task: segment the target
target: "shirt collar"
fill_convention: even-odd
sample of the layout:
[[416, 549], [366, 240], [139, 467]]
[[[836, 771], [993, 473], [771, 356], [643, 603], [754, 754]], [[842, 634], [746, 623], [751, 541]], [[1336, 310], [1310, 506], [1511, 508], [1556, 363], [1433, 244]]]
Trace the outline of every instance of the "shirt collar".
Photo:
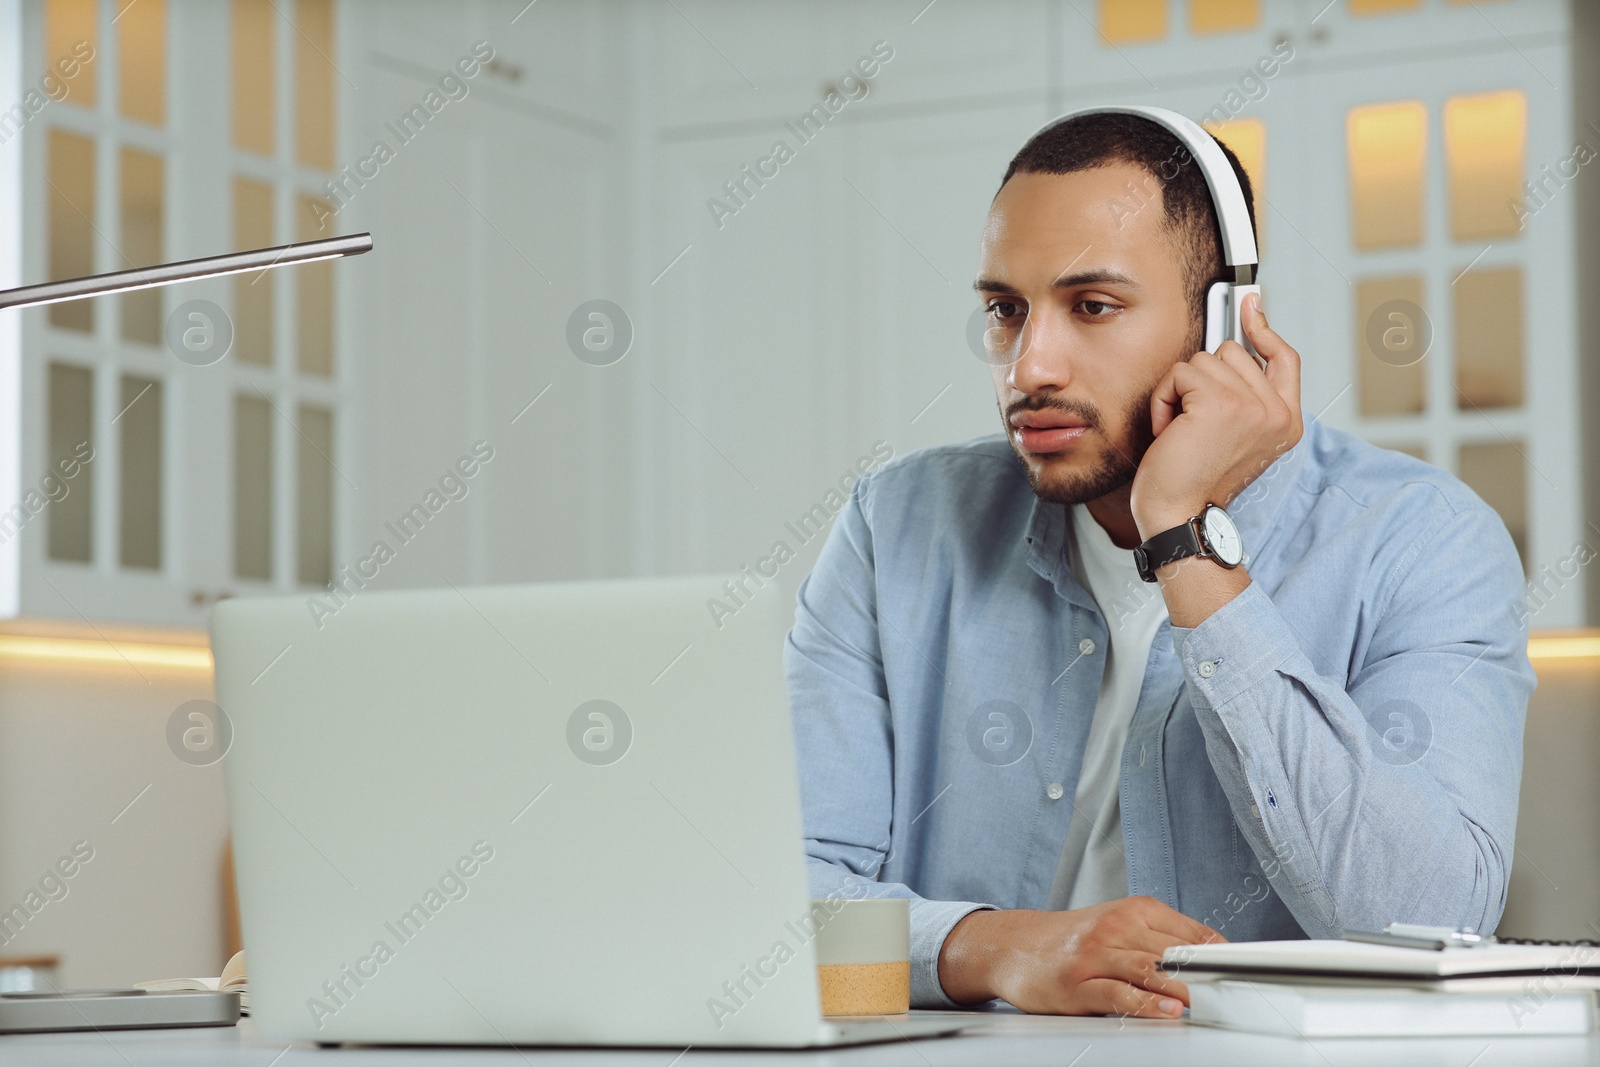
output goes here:
[[1041, 500], [1028, 486], [1027, 490], [1033, 497], [1031, 514], [1023, 534], [1029, 567], [1046, 580], [1051, 582], [1058, 594], [1068, 601], [1091, 611], [1097, 609], [1092, 599], [1073, 574], [1068, 551], [1071, 524], [1068, 505]]

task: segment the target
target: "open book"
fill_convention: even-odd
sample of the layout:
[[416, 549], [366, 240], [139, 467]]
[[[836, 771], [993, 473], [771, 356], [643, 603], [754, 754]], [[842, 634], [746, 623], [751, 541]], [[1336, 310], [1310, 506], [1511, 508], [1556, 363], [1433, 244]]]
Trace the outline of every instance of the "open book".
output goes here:
[[241, 1014], [248, 1014], [249, 1000], [244, 954], [242, 950], [233, 955], [218, 977], [182, 978], [153, 980], [134, 983], [135, 987], [153, 992], [165, 992], [190, 990], [224, 992], [239, 992]]

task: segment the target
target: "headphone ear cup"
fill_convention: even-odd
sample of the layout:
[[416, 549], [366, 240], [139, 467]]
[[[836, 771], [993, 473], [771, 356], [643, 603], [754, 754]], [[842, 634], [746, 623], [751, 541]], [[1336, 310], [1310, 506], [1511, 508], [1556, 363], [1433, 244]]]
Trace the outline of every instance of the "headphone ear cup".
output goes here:
[[1249, 293], [1260, 293], [1259, 285], [1236, 285], [1223, 281], [1213, 282], [1208, 290], [1205, 327], [1205, 350], [1214, 354], [1225, 339], [1233, 338], [1255, 359], [1258, 366], [1265, 370], [1266, 362], [1256, 351], [1243, 328], [1241, 320], [1243, 302]]
[[1228, 335], [1229, 317], [1229, 293], [1230, 283], [1223, 281], [1212, 282], [1207, 292], [1204, 341], [1204, 349], [1208, 352], [1214, 353]]

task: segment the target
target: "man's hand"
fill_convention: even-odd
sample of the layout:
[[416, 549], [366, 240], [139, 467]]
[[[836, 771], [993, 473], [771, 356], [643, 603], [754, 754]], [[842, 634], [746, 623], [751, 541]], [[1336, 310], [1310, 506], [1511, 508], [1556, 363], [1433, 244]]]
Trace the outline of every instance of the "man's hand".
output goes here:
[[946, 994], [958, 1003], [973, 1004], [998, 996], [1025, 1012], [1047, 1014], [1113, 1014], [1152, 1018], [1176, 1018], [1188, 1002], [1187, 985], [1165, 975], [1158, 967], [1164, 950], [1172, 946], [1224, 941], [1219, 933], [1150, 897], [1129, 897], [1082, 909], [1059, 911], [1009, 910], [972, 912], [957, 923], [945, 940], [939, 958], [939, 977]]
[[1215, 354], [1198, 351], [1188, 361], [1177, 363], [1157, 385], [1150, 400], [1154, 440], [1143, 458], [1131, 486], [1130, 508], [1143, 539], [1172, 528], [1200, 513], [1208, 502], [1225, 507], [1303, 435], [1300, 401], [1300, 356], [1268, 326], [1257, 296], [1252, 295], [1241, 318], [1249, 339], [1267, 363], [1265, 374], [1244, 347], [1231, 339], [1222, 343]]

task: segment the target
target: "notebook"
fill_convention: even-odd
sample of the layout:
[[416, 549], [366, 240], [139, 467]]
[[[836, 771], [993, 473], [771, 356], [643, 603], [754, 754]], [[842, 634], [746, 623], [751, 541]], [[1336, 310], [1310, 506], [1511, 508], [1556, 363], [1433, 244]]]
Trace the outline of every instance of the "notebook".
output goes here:
[[1338, 977], [1360, 979], [1405, 979], [1426, 981], [1473, 976], [1517, 977], [1560, 973], [1570, 976], [1600, 976], [1600, 947], [1580, 944], [1548, 945], [1493, 943], [1471, 948], [1457, 947], [1432, 950], [1331, 939], [1220, 943], [1172, 947], [1163, 956], [1163, 969], [1191, 983], [1230, 977]]
[[1600, 946], [1577, 944], [1538, 945], [1493, 943], [1470, 947], [1426, 949], [1340, 940], [1295, 940], [1177, 946], [1165, 952], [1162, 968], [1189, 984], [1191, 1023], [1303, 1038], [1421, 1036], [1494, 1036], [1584, 1034], [1596, 1028], [1596, 990], [1600, 988]]

